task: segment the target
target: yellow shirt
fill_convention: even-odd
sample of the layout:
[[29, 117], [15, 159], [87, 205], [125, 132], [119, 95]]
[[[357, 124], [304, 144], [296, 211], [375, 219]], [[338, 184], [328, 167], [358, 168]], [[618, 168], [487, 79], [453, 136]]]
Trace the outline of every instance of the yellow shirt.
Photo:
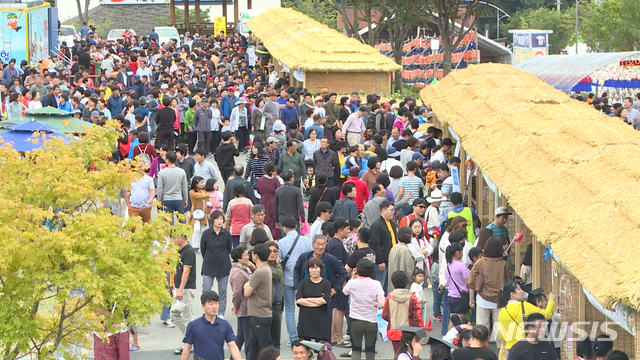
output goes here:
[[390, 233], [391, 239], [392, 247], [396, 245], [396, 239], [395, 234], [394, 232], [390, 221], [386, 221], [386, 224], [388, 229]]
[[[515, 343], [525, 338], [522, 310], [523, 310], [522, 302], [515, 301], [502, 308], [499, 313], [498, 317], [499, 335], [502, 342], [506, 345], [506, 349], [510, 350]], [[526, 301], [523, 302], [524, 307], [524, 318], [533, 313], [539, 313], [544, 315], [545, 319], [549, 320], [556, 311], [556, 305], [554, 301], [549, 300], [546, 309], [542, 309]]]

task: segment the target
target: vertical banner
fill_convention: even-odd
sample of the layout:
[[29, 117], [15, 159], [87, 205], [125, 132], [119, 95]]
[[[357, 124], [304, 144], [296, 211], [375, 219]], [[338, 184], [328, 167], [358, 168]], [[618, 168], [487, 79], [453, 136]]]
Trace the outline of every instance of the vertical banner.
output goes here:
[[451, 166], [451, 175], [453, 182], [452, 191], [455, 192], [460, 192], [460, 184], [458, 168], [455, 166]]
[[0, 13], [0, 34], [2, 43], [2, 47], [0, 50], [0, 60], [6, 63], [12, 58], [15, 58], [18, 65], [23, 60], [27, 60], [27, 45], [26, 12], [17, 9], [15, 10], [2, 10]]
[[247, 48], [248, 64], [250, 66], [255, 66], [256, 64], [256, 58], [255, 47], [251, 46]]
[[31, 11], [28, 12], [29, 32], [28, 30], [29, 40], [29, 63], [34, 64], [41, 60], [41, 59], [49, 57], [49, 48], [48, 39], [49, 31], [48, 8], [44, 8]]
[[223, 32], [226, 37], [226, 25], [227, 25], [226, 21], [226, 17], [214, 17], [214, 35], [216, 36], [220, 34], [220, 32]]

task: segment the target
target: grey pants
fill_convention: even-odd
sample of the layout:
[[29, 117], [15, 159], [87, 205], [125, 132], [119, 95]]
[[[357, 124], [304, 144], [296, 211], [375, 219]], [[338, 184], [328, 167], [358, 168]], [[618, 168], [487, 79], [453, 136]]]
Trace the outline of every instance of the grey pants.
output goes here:
[[366, 360], [375, 360], [375, 343], [377, 335], [377, 323], [354, 319], [351, 323], [352, 360], [361, 360], [362, 344], [363, 336], [365, 341], [364, 351], [365, 351]]
[[218, 277], [216, 278], [205, 275], [203, 275], [203, 286], [202, 291], [210, 291], [213, 286], [214, 279], [217, 279], [218, 283], [219, 306], [219, 310], [218, 315], [224, 317], [225, 311], [226, 311], [227, 291], [228, 276], [222, 277]]

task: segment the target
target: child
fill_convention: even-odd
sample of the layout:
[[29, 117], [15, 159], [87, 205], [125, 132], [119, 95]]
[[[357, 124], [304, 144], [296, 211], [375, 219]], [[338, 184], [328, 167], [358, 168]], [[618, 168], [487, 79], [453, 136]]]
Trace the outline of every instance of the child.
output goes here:
[[133, 130], [129, 132], [129, 136], [131, 143], [130, 150], [128, 156], [129, 159], [133, 159], [133, 149], [140, 144], [138, 137], [139, 132], [137, 130]]
[[420, 269], [421, 268], [416, 267], [413, 272], [413, 282], [409, 290], [414, 293], [418, 300], [421, 310], [423, 317], [423, 322], [426, 314], [425, 310], [427, 301], [425, 297], [423, 285], [425, 278], [425, 274], [424, 270]]
[[312, 165], [308, 165], [310, 166], [307, 166], [307, 170], [306, 177], [303, 179], [304, 187], [305, 185], [304, 196], [309, 197], [311, 188], [315, 186], [315, 178], [314, 169]]
[[438, 292], [439, 284], [439, 260], [438, 262], [439, 252], [434, 250], [432, 257], [433, 262], [431, 266], [432, 289], [433, 293], [433, 312], [434, 320], [442, 322], [443, 315], [442, 314], [441, 305], [443, 304], [443, 300], [442, 293]]
[[357, 219], [353, 219], [349, 222], [350, 230], [349, 235], [342, 241], [347, 251], [350, 256], [356, 249], [356, 240], [357, 234], [360, 229], [363, 225], [361, 220]]
[[388, 322], [387, 332], [387, 336], [392, 342], [394, 353], [398, 353], [402, 331], [394, 330], [401, 326], [425, 327], [422, 318], [421, 309], [416, 295], [406, 288], [409, 282], [409, 278], [404, 271], [400, 270], [391, 274], [391, 281], [395, 289], [386, 298], [382, 313], [382, 318]]
[[227, 118], [225, 118], [223, 124], [222, 130], [220, 131], [224, 132], [227, 131], [231, 131], [230, 122], [231, 121]]
[[209, 199], [207, 205], [210, 209], [210, 213], [216, 210], [222, 211], [223, 198], [223, 194], [219, 191], [218, 184], [218, 179], [208, 179], [205, 185], [205, 190], [209, 195]]

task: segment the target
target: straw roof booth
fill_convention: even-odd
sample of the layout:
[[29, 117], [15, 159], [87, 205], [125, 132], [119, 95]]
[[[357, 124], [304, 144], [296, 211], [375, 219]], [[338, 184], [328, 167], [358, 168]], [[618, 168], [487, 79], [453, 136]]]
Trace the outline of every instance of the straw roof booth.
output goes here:
[[297, 11], [287, 8], [274, 8], [257, 16], [248, 22], [249, 27], [270, 53], [277, 70], [288, 70], [291, 86], [302, 86], [313, 92], [318, 92], [325, 87], [339, 94], [361, 91], [368, 93], [390, 93], [392, 72], [401, 71], [400, 66], [371, 47], [344, 35], [320, 23]]
[[[636, 315], [640, 307], [640, 267], [636, 264], [640, 253], [640, 220], [636, 215], [640, 196], [637, 183], [640, 178], [640, 138], [634, 129], [617, 118], [609, 118], [538, 79], [533, 74], [518, 70], [510, 65], [482, 64], [450, 74], [435, 86], [424, 88], [421, 93], [422, 100], [433, 109], [442, 127], [460, 144], [459, 153], [463, 161], [468, 155], [477, 168], [471, 174], [468, 168], [460, 169], [460, 188], [468, 187], [483, 226], [492, 221], [496, 206], [509, 206], [515, 213], [509, 220], [510, 237], [524, 229], [525, 239], [515, 246], [515, 268], [518, 275], [523, 252], [529, 243], [533, 246], [532, 282], [534, 289], [542, 285], [547, 293], [552, 290], [559, 295], [559, 306], [563, 321], [609, 322], [608, 328], [618, 333], [613, 348], [625, 351], [631, 359], [640, 354], [640, 343], [635, 336], [639, 320]], [[575, 342], [564, 340], [562, 358], [575, 358]], [[579, 326], [592, 335], [592, 325]], [[606, 329], [599, 326], [593, 335], [603, 333]], [[467, 185], [467, 172], [472, 180]]]

